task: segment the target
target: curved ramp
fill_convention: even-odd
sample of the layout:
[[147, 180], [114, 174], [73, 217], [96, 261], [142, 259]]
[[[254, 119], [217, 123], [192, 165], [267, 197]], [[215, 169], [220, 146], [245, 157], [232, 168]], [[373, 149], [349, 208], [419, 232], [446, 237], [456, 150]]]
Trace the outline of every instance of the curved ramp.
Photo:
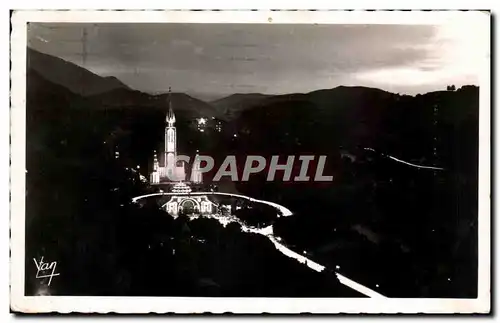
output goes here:
[[[296, 259], [299, 262], [318, 272], [323, 271], [326, 267], [319, 264], [310, 259], [305, 257], [290, 249], [278, 241], [274, 235], [272, 225], [261, 229], [252, 228], [242, 225], [243, 231], [260, 234], [268, 238], [275, 246], [277, 250], [287, 257]], [[141, 199], [149, 197], [158, 196], [185, 195], [183, 196], [194, 195], [222, 195], [243, 198], [253, 202], [259, 202], [276, 208], [282, 212], [283, 216], [291, 216], [292, 212], [285, 207], [275, 203], [263, 200], [259, 200], [242, 195], [229, 193], [211, 192], [192, 192], [190, 193], [181, 194], [175, 193], [155, 193], [138, 196], [132, 199], [134, 203]], [[385, 296], [344, 276], [339, 273], [335, 273], [340, 283], [351, 288], [364, 295], [373, 298], [386, 298]], [[220, 218], [214, 217], [220, 222], [224, 225]]]
[[191, 192], [189, 193], [155, 193], [138, 196], [133, 198], [132, 200], [135, 204], [139, 200], [144, 198], [156, 196], [173, 196], [171, 195], [180, 196], [185, 196], [208, 195], [206, 196], [215, 195], [219, 195], [235, 197], [242, 198], [248, 200], [252, 202], [256, 202], [268, 205], [274, 207], [280, 211], [282, 216], [290, 216], [293, 214], [290, 210], [283, 206], [276, 203], [264, 200], [261, 200], [242, 195], [238, 194], [229, 193], [213, 192]]

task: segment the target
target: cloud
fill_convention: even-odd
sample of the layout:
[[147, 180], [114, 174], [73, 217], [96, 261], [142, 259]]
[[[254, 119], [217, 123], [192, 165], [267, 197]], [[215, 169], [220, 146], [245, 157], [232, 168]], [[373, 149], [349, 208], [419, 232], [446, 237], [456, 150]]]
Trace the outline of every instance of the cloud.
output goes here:
[[489, 40], [485, 31], [484, 19], [477, 21], [454, 20], [435, 27], [435, 34], [422, 44], [398, 44], [399, 49], [408, 49], [413, 51], [417, 48], [426, 53], [412, 63], [398, 66], [388, 66], [359, 72], [354, 76], [357, 81], [400, 91], [415, 93], [432, 90], [433, 88], [443, 89], [450, 84], [479, 84], [480, 71], [485, 59], [489, 57], [488, 45]]
[[477, 82], [477, 60], [482, 54], [470, 48], [481, 48], [469, 30], [470, 26], [458, 24], [442, 26], [418, 25], [304, 25], [182, 24], [53, 24], [31, 23], [28, 35], [29, 46], [46, 53], [60, 57], [81, 65], [84, 50], [87, 59], [85, 67], [98, 74], [116, 76], [134, 88], [150, 92], [165, 91], [170, 85], [177, 91], [229, 94], [237, 91], [274, 93], [303, 92], [342, 85], [366, 85], [412, 93], [423, 90], [434, 90], [453, 80], [457, 82]]

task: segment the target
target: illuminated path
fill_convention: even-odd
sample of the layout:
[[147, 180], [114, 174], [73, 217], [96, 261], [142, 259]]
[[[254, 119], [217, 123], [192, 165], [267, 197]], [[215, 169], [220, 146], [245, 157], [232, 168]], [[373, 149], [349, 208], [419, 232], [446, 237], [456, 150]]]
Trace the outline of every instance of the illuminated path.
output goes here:
[[[273, 235], [273, 230], [272, 225], [262, 229], [255, 229], [244, 227], [244, 231], [247, 231], [261, 234], [265, 236], [272, 241], [276, 247], [281, 253], [302, 263], [306, 265], [310, 268], [318, 272], [322, 272], [325, 268], [325, 267], [299, 254], [288, 248], [279, 242]], [[335, 273], [341, 283], [367, 296], [374, 298], [384, 298], [386, 297], [344, 276], [339, 273]]]
[[[261, 229], [251, 228], [236, 219], [231, 221], [226, 217], [221, 217], [213, 215], [204, 215], [202, 216], [216, 219], [224, 226], [231, 222], [238, 222], [242, 227], [242, 231], [260, 234], [268, 238], [282, 254], [288, 257], [293, 258], [306, 265], [310, 268], [318, 272], [323, 271], [326, 267], [319, 264], [295, 252], [279, 242], [277, 238], [273, 234], [273, 229], [272, 225], [266, 227]], [[292, 215], [291, 211], [283, 206], [272, 202], [252, 198], [242, 195], [229, 193], [211, 192], [192, 192], [183, 194], [175, 193], [155, 193], [138, 196], [131, 199], [135, 203], [142, 199], [155, 196], [160, 196], [164, 195], [169, 196], [174, 195], [178, 196], [207, 195], [220, 195], [236, 197], [246, 199], [253, 202], [257, 202], [272, 206], [280, 210], [284, 217]], [[338, 273], [336, 273], [340, 283], [353, 289], [369, 297], [376, 298], [384, 298], [386, 297]]]
[[391, 159], [397, 162], [405, 164], [409, 166], [416, 167], [414, 168], [427, 169], [440, 170], [444, 170], [444, 168], [428, 166], [414, 164], [409, 162], [407, 162], [392, 156], [378, 152], [371, 148], [363, 148], [366, 150], [372, 151], [377, 153], [381, 155]]

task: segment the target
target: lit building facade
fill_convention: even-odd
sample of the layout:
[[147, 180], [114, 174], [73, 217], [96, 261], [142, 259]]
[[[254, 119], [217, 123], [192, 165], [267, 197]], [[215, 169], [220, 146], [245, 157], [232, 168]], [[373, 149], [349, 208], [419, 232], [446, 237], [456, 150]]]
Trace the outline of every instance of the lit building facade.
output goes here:
[[169, 87], [168, 104], [169, 108], [166, 117], [166, 124], [164, 138], [164, 150], [162, 156], [159, 160], [155, 150], [153, 165], [153, 170], [150, 175], [150, 184], [159, 184], [163, 182], [171, 182], [184, 181], [186, 177], [184, 161], [176, 161], [177, 155], [177, 144], [175, 121], [175, 115], [172, 108], [171, 91]]
[[[150, 175], [150, 184], [170, 184], [170, 193], [174, 194], [164, 206], [165, 210], [171, 215], [175, 217], [183, 212], [187, 214], [191, 213], [206, 214], [212, 214], [215, 209], [215, 204], [205, 195], [191, 195], [191, 187], [187, 184], [201, 184], [203, 180], [200, 157], [197, 153], [192, 164], [190, 177], [188, 182], [185, 182], [186, 178], [185, 164], [184, 161], [177, 161], [177, 140], [175, 123], [176, 119], [172, 108], [171, 91], [169, 87], [168, 104], [168, 110], [165, 121], [166, 121], [164, 140], [164, 151], [159, 155], [154, 151], [153, 170]], [[202, 124], [206, 123], [203, 120]]]
[[212, 214], [215, 210], [213, 202], [209, 200], [207, 196], [203, 195], [189, 196], [190, 195], [178, 196], [172, 196], [170, 200], [164, 205], [166, 211], [171, 215], [175, 217], [183, 212], [187, 213]]

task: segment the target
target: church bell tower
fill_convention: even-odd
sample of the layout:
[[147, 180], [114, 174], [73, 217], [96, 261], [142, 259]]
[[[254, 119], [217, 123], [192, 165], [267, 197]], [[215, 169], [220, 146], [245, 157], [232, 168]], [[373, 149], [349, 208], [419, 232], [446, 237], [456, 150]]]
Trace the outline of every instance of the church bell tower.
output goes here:
[[175, 166], [176, 156], [176, 132], [175, 123], [176, 119], [172, 108], [171, 93], [171, 89], [169, 86], [168, 103], [168, 112], [166, 116], [165, 138], [164, 143], [165, 143], [164, 152], [165, 155], [164, 160], [165, 165], [164, 165], [167, 169], [167, 176], [172, 180], [175, 173], [176, 164]]

